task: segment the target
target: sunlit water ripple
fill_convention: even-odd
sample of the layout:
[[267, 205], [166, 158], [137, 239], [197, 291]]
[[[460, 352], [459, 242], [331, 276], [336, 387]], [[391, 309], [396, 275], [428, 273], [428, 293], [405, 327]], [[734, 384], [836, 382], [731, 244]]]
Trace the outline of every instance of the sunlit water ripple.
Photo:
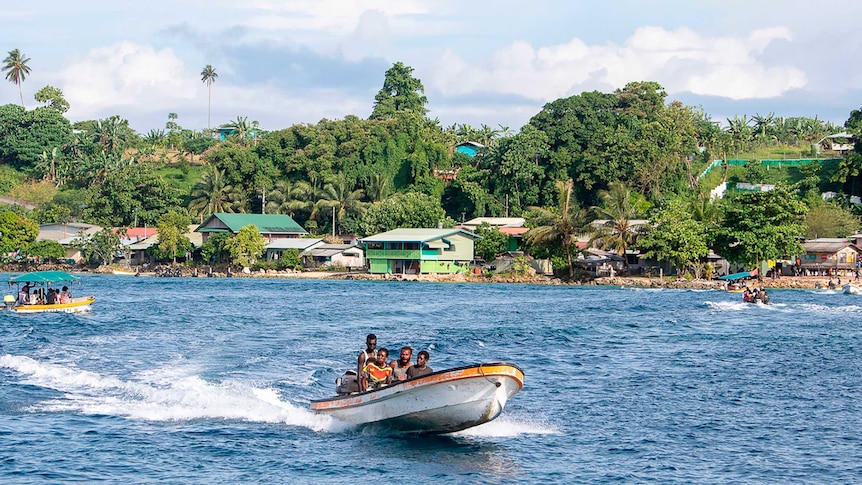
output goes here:
[[[799, 290], [772, 292], [774, 306], [743, 304], [738, 294], [704, 291], [548, 286], [249, 279], [163, 279], [87, 275], [76, 292], [98, 295], [93, 311], [83, 315], [2, 315], [0, 330], [0, 483], [54, 483], [71, 481], [209, 483], [338, 483], [366, 481], [465, 483], [622, 483], [649, 481], [661, 483], [849, 483], [862, 481], [860, 326], [862, 297]], [[510, 361], [525, 369], [526, 384], [497, 421], [453, 435], [421, 438], [379, 434], [309, 413], [308, 401], [329, 396], [340, 371], [353, 365], [367, 333], [377, 333], [381, 345], [396, 349], [406, 344], [431, 350], [431, 365], [437, 369], [484, 361]]]

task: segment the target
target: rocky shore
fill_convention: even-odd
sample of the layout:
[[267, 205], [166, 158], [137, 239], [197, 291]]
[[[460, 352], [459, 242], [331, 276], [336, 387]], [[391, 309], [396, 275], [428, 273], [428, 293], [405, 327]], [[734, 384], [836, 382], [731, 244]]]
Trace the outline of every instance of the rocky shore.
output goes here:
[[[605, 277], [582, 281], [568, 282], [555, 277], [534, 274], [522, 275], [507, 274], [405, 275], [384, 275], [344, 271], [339, 272], [319, 271], [272, 270], [240, 271], [228, 273], [223, 270], [213, 270], [212, 277], [330, 279], [382, 281], [467, 283], [471, 282], [582, 286], [610, 286], [681, 289], [723, 289], [724, 282], [716, 280], [693, 280], [671, 277], [662, 278], [638, 276], [634, 277]], [[749, 281], [749, 286], [759, 286], [770, 289], [814, 289], [828, 286], [828, 277], [785, 276], [777, 279], [767, 278]], [[83, 272], [90, 272], [98, 274], [110, 274], [123, 268], [104, 266], [94, 269], [64, 265], [50, 265], [42, 264], [25, 267], [11, 266], [3, 267], [3, 271], [15, 273], [34, 271], [59, 270], [78, 273]], [[207, 277], [206, 271], [199, 268], [196, 273], [190, 268], [180, 267], [181, 276]], [[156, 268], [152, 271], [141, 271], [140, 276], [159, 276], [161, 268]], [[833, 281], [839, 289], [841, 284], [851, 282], [848, 278], [837, 279]]]

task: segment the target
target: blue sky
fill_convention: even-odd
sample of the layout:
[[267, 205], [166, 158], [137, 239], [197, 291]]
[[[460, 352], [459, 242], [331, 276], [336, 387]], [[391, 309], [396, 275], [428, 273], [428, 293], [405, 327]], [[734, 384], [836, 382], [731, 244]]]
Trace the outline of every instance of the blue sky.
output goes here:
[[[841, 124], [862, 102], [862, 39], [855, 24], [862, 15], [862, 2], [831, 0], [722, 0], [491, 1], [419, 0], [157, 0], [130, 2], [31, 0], [27, 2], [0, 0], [0, 52], [17, 48], [30, 58], [31, 73], [23, 85], [26, 107], [37, 106], [32, 95], [47, 83], [61, 89], [73, 108], [66, 114], [74, 121], [120, 114], [140, 133], [164, 126], [169, 112], [177, 112], [179, 125], [200, 130], [207, 125], [207, 89], [198, 74], [206, 64], [212, 64], [219, 76], [212, 90], [212, 126], [245, 116], [269, 130], [353, 115], [368, 117], [387, 68], [399, 60], [412, 67], [425, 86], [430, 111], [444, 126], [459, 123], [519, 128], [547, 102], [591, 90], [611, 91], [632, 81], [655, 80], [667, 88], [668, 99], [701, 106], [718, 121], [737, 114], [774, 113], [780, 116], [815, 116]], [[4, 81], [0, 85], [0, 103], [20, 103], [16, 86]]]

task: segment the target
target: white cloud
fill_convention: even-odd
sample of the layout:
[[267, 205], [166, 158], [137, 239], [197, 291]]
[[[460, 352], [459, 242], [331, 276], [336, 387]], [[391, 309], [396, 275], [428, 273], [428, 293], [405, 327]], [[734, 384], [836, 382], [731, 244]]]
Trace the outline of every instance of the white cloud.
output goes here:
[[746, 37], [707, 37], [685, 28], [670, 31], [659, 27], [641, 27], [622, 44], [588, 45], [578, 38], [564, 44], [536, 48], [526, 41], [516, 41], [495, 52], [487, 65], [474, 65], [448, 50], [437, 60], [426, 85], [446, 95], [462, 95], [477, 92], [489, 92], [518, 95], [531, 99], [547, 101], [574, 94], [586, 89], [619, 88], [632, 81], [657, 80], [671, 93], [688, 91], [696, 94], [741, 99], [773, 97], [806, 85], [807, 80], [804, 72], [794, 66], [766, 64], [757, 57], [775, 40], [791, 40], [790, 32], [783, 28], [758, 29]]
[[429, 10], [420, 0], [401, 0], [397, 1], [383, 0], [294, 0], [290, 1], [260, 0], [245, 5], [250, 8], [262, 11], [260, 15], [253, 17], [246, 21], [247, 26], [268, 29], [310, 30], [327, 32], [331, 34], [344, 35], [354, 29], [363, 13], [367, 11], [379, 11], [391, 17], [427, 14]]
[[188, 70], [170, 48], [156, 50], [148, 45], [140, 45], [129, 42], [120, 42], [112, 45], [91, 50], [85, 58], [70, 65], [59, 73], [61, 88], [71, 105], [69, 116], [79, 118], [93, 117], [109, 107], [120, 106], [145, 106], [151, 109], [163, 108], [167, 110], [176, 105], [178, 101], [193, 99], [199, 96], [203, 90], [195, 73]]

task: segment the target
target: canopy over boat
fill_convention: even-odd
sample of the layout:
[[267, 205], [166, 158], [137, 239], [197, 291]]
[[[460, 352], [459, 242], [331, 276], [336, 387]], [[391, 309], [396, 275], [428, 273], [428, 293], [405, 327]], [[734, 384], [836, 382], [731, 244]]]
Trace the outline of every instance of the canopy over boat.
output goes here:
[[38, 283], [47, 284], [59, 282], [74, 282], [80, 280], [80, 277], [61, 271], [40, 271], [38, 272], [32, 272], [10, 278], [9, 283]]
[[723, 280], [734, 280], [748, 278], [752, 276], [756, 276], [756, 274], [752, 274], [752, 272], [739, 272], [718, 277], [718, 279]]

